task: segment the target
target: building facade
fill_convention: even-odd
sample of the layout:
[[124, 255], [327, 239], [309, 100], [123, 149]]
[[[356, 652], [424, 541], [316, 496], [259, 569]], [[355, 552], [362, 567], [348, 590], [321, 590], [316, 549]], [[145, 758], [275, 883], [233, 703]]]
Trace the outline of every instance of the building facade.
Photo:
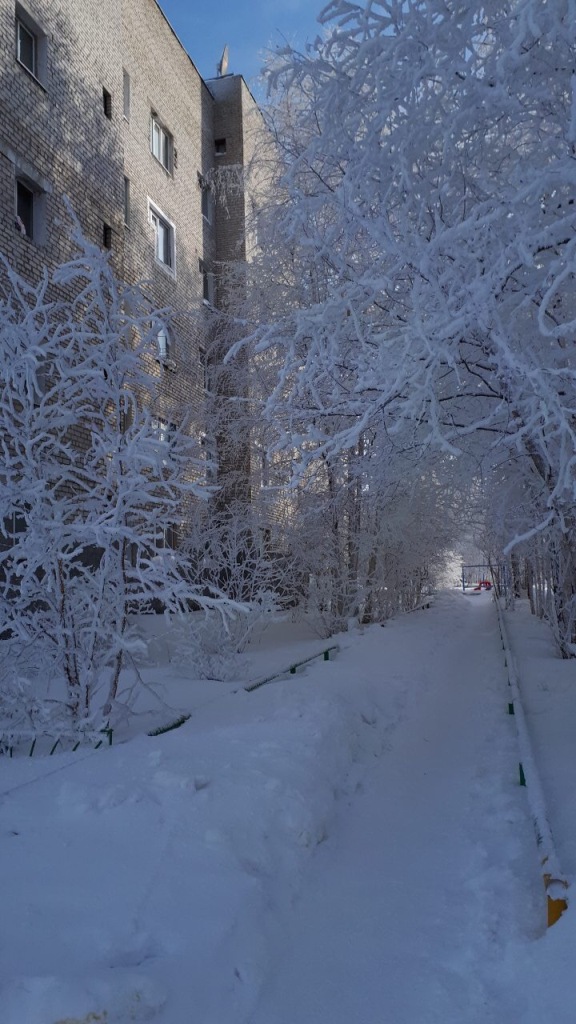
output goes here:
[[[87, 238], [108, 251], [117, 278], [130, 284], [139, 282], [152, 308], [170, 310], [149, 354], [150, 366], [159, 379], [157, 416], [169, 424], [184, 404], [197, 410], [198, 431], [202, 430], [208, 361], [221, 358], [222, 350], [212, 344], [212, 310], [228, 301], [217, 270], [225, 261], [246, 259], [249, 197], [237, 172], [233, 192], [225, 203], [217, 201], [214, 183], [223, 170], [241, 172], [253, 158], [260, 121], [258, 109], [241, 76], [230, 75], [204, 82], [155, 0], [0, 0], [0, 249], [16, 271], [32, 281], [73, 255], [66, 196]], [[249, 449], [245, 444], [240, 462], [237, 445], [231, 457], [249, 479]]]

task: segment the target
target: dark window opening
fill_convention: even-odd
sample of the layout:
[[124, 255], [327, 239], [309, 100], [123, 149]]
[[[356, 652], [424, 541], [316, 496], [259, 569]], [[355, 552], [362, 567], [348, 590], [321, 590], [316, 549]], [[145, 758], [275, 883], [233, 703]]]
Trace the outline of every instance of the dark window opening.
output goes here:
[[30, 238], [34, 238], [34, 193], [23, 181], [17, 181], [16, 214], [16, 227], [22, 235]]
[[216, 155], [222, 155], [226, 153], [226, 138], [221, 138], [215, 140], [214, 146]]
[[176, 524], [167, 524], [164, 528], [161, 546], [162, 548], [176, 550], [178, 547], [178, 528]]
[[103, 246], [107, 249], [111, 249], [112, 245], [112, 229], [110, 225], [104, 222], [103, 227]]
[[125, 176], [124, 179], [124, 222], [125, 226], [130, 227], [130, 179]]
[[104, 87], [102, 91], [103, 104], [103, 108], [105, 116], [110, 120], [112, 119], [112, 96], [110, 92]]
[[207, 357], [207, 353], [205, 349], [201, 347], [199, 350], [199, 358], [201, 370], [203, 389], [206, 393], [209, 389], [208, 366]]
[[203, 300], [209, 303], [212, 303], [213, 298], [212, 291], [213, 293], [212, 284], [212, 276], [208, 271], [203, 261], [199, 259], [199, 271], [202, 277], [202, 290]]
[[123, 115], [126, 120], [130, 120], [131, 93], [130, 80], [130, 75], [125, 69], [123, 72]]
[[134, 408], [132, 403], [124, 399], [123, 398], [119, 413], [119, 427], [122, 434], [126, 433], [131, 427], [134, 421]]
[[203, 178], [199, 177], [199, 182], [201, 189], [201, 210], [203, 218], [210, 224], [212, 224], [214, 217], [214, 199], [212, 191], [209, 185], [205, 182]]
[[201, 454], [205, 465], [204, 470], [204, 479], [205, 483], [214, 483], [217, 481], [218, 473], [217, 450], [216, 445], [213, 439], [208, 437], [203, 431], [200, 435]]
[[270, 484], [270, 477], [268, 456], [265, 450], [260, 450], [261, 472], [261, 483], [262, 487], [268, 487]]

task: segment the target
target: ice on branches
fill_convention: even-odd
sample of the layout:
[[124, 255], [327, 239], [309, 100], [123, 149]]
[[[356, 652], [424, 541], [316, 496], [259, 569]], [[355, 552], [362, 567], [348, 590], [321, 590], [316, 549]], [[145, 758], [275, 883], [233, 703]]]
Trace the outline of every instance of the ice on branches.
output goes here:
[[176, 528], [205, 493], [201, 481], [202, 453], [198, 450], [188, 412], [183, 408], [170, 432], [159, 432], [153, 409], [159, 382], [148, 369], [163, 311], [152, 311], [138, 288], [118, 284], [105, 255], [76, 232], [77, 256], [33, 287], [16, 275], [4, 261], [0, 266], [1, 283], [0, 304], [0, 632], [2, 639], [2, 686], [15, 677], [44, 685], [52, 681], [76, 727], [111, 715], [125, 658], [140, 647], [131, 625], [131, 614], [161, 608], [172, 611], [218, 604], [222, 598], [197, 585], [177, 561], [166, 542], [168, 528]]
[[471, 456], [485, 472], [507, 461], [519, 484], [533, 492], [532, 517], [502, 539], [503, 546], [545, 523], [564, 554], [555, 613], [566, 651], [573, 641], [576, 582], [576, 525], [576, 370], [573, 355], [576, 274], [573, 57], [576, 35], [573, 3], [495, 0], [485, 7], [440, 2], [355, 4], [333, 0], [320, 15], [326, 33], [305, 56], [286, 49], [271, 62], [272, 124], [283, 166], [277, 193], [282, 197], [271, 234], [289, 256], [292, 302], [284, 300], [256, 331], [257, 350], [275, 352], [281, 369], [268, 408], [271, 417], [283, 417], [286, 448], [297, 440], [308, 464], [350, 449], [368, 431], [383, 431], [398, 444]]

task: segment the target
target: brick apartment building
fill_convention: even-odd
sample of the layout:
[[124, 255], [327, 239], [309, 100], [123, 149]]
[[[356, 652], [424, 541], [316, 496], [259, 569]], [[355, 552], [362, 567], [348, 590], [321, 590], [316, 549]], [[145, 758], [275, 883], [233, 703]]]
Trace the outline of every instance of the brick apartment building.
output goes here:
[[[174, 312], [167, 330], [158, 331], [157, 348], [149, 357], [159, 380], [159, 420], [171, 423], [183, 402], [198, 409], [198, 430], [202, 429], [206, 366], [215, 350], [211, 342], [210, 307], [226, 305], [226, 295], [217, 270], [222, 261], [247, 259], [250, 195], [238, 182], [225, 203], [216, 202], [210, 183], [215, 172], [224, 167], [246, 167], [254, 158], [261, 123], [258, 109], [241, 76], [229, 75], [204, 82], [155, 0], [0, 0], [0, 249], [18, 272], [31, 279], [70, 257], [69, 218], [62, 198], [67, 195], [87, 237], [109, 251], [115, 274], [128, 283], [141, 282], [153, 308], [170, 307]], [[249, 494], [249, 446], [241, 431], [225, 457], [237, 467], [243, 495]], [[214, 443], [224, 451], [223, 438]]]

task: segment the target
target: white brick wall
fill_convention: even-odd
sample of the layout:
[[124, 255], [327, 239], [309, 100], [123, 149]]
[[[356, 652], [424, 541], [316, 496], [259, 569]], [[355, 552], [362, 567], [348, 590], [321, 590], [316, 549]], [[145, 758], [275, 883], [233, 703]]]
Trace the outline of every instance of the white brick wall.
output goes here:
[[[215, 165], [214, 138], [227, 137], [226, 163], [243, 163], [246, 143], [245, 121], [255, 105], [241, 78], [234, 75], [206, 86], [154, 0], [22, 0], [22, 8], [45, 34], [47, 60], [45, 80], [40, 84], [16, 61], [15, 0], [0, 0], [0, 249], [21, 273], [32, 278], [71, 255], [63, 196], [68, 196], [88, 237], [101, 245], [104, 222], [112, 227], [112, 262], [117, 274], [128, 282], [142, 281], [153, 305], [174, 308], [176, 372], [157, 366], [164, 396], [162, 414], [172, 417], [180, 402], [193, 402], [201, 414], [203, 387], [198, 350], [206, 345], [206, 317], [199, 260], [210, 270], [222, 259], [244, 256], [245, 201], [237, 196], [226, 213], [218, 206], [215, 225], [208, 225], [202, 214], [198, 174], [206, 174]], [[14, 194], [16, 170], [25, 165], [45, 192], [45, 242], [41, 246], [19, 235], [14, 226]], [[155, 260], [153, 231], [149, 221], [149, 199], [174, 223], [176, 246], [175, 274], [170, 274]], [[153, 109], [173, 136], [178, 163], [169, 174], [150, 152], [150, 116]], [[131, 88], [130, 120], [123, 117], [123, 69], [129, 72]], [[131, 214], [129, 229], [124, 227], [124, 176], [130, 178]], [[105, 117], [102, 95], [103, 87], [112, 95], [112, 119]]]

